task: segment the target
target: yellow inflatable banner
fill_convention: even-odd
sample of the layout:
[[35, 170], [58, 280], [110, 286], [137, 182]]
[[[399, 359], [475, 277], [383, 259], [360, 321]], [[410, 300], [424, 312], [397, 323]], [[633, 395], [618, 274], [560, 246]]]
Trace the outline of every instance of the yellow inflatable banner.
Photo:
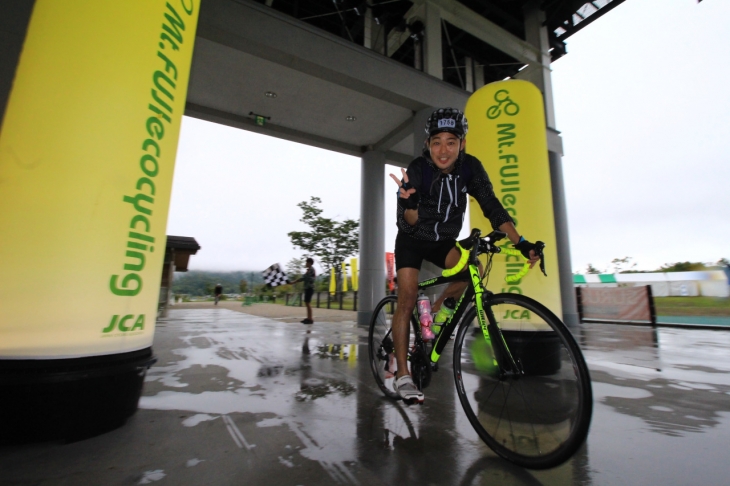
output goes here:
[[129, 2], [36, 0], [0, 133], [0, 358], [59, 358], [122, 353], [152, 346], [166, 240], [166, 227], [176, 151], [188, 84], [200, 0], [150, 0]]
[[342, 269], [342, 289], [343, 293], [348, 291], [348, 286], [347, 279], [348, 281], [347, 270], [347, 266], [346, 262], [343, 261], [341, 265]]
[[335, 295], [336, 293], [336, 279], [335, 270], [333, 266], [331, 269], [331, 275], [330, 280], [329, 291], [331, 295]]
[[358, 269], [357, 258], [351, 258], [351, 269], [352, 287], [353, 291], [358, 291]]
[[[545, 249], [547, 278], [535, 267], [524, 277], [511, 284], [505, 283], [505, 277], [519, 272], [523, 265], [523, 257], [495, 254], [489, 285], [494, 293], [504, 292], [524, 294], [537, 300], [562, 317], [555, 230], [543, 98], [536, 86], [526, 81], [510, 80], [488, 84], [477, 91], [468, 100], [465, 111], [469, 126], [466, 151], [481, 161], [490, 177], [496, 195], [515, 222], [519, 232], [531, 241], [541, 240], [546, 243]], [[481, 229], [483, 234], [492, 232], [491, 224], [484, 216], [477, 202], [470, 197], [470, 226]], [[511, 242], [504, 240], [499, 244], [512, 248]]]

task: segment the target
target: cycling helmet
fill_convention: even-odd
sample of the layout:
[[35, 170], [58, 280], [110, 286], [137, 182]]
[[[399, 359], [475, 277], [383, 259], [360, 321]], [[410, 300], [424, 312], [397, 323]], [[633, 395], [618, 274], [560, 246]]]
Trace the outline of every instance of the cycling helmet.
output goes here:
[[459, 110], [452, 108], [440, 108], [432, 113], [427, 120], [425, 127], [425, 131], [428, 138], [438, 133], [444, 132], [448, 132], [453, 134], [460, 138], [464, 138], [468, 131], [468, 123], [463, 113]]

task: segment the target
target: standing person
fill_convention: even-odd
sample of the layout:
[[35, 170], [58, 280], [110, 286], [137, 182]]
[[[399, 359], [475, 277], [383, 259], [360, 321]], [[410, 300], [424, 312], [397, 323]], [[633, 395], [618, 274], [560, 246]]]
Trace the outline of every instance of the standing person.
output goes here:
[[[487, 173], [478, 159], [465, 153], [465, 136], [468, 130], [468, 123], [462, 112], [451, 108], [442, 108], [433, 112], [427, 121], [425, 128], [426, 136], [423, 154], [411, 162], [406, 171], [402, 170], [402, 179], [390, 174], [399, 187], [398, 195], [397, 220], [398, 233], [395, 244], [396, 271], [398, 284], [398, 305], [392, 325], [397, 367], [394, 389], [406, 403], [423, 403], [424, 395], [414, 384], [407, 368], [407, 351], [409, 339], [409, 320], [417, 299], [419, 270], [424, 259], [442, 268], [451, 268], [457, 264], [461, 252], [454, 246], [462, 226], [468, 194], [475, 198], [494, 229], [504, 232], [517, 249], [534, 265], [538, 260], [533, 244], [519, 235], [510, 216], [495, 195]], [[437, 312], [446, 297], [459, 298], [468, 282], [452, 282], [433, 305], [432, 310]]]
[[293, 283], [304, 282], [304, 300], [307, 311], [307, 318], [306, 318], [300, 322], [304, 324], [313, 324], [313, 317], [311, 305], [311, 300], [313, 295], [316, 273], [313, 267], [314, 260], [311, 258], [306, 258], [306, 271], [302, 277], [292, 282]]
[[214, 292], [214, 305], [217, 305], [220, 299], [222, 292], [223, 289], [222, 284], [218, 283], [215, 287]]

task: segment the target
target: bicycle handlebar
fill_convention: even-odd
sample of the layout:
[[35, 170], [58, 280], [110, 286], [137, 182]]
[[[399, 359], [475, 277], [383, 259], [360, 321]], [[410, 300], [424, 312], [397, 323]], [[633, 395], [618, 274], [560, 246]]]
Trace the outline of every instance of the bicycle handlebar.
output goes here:
[[[474, 229], [470, 237], [460, 242], [456, 242], [456, 246], [461, 253], [460, 259], [454, 267], [442, 270], [442, 275], [445, 277], [453, 276], [461, 272], [466, 266], [475, 244], [477, 245], [477, 255], [483, 253], [503, 253], [510, 256], [517, 256], [523, 259], [524, 264], [518, 273], [505, 276], [506, 283], [513, 283], [517, 282], [525, 276], [531, 268], [529, 260], [526, 259], [519, 250], [511, 248], [505, 248], [497, 246], [494, 243], [504, 238], [506, 234], [495, 230], [484, 238], [479, 238], [480, 234], [479, 230]], [[545, 269], [543, 248], [545, 244], [538, 240], [535, 244], [540, 260], [540, 268], [543, 274], [546, 275]]]
[[511, 256], [516, 256], [520, 257], [524, 260], [524, 264], [518, 273], [505, 276], [505, 281], [508, 283], [514, 283], [519, 281], [523, 277], [527, 274], [530, 269], [530, 265], [529, 261], [525, 258], [519, 250], [515, 249], [505, 248], [501, 248], [499, 253], [504, 253]]

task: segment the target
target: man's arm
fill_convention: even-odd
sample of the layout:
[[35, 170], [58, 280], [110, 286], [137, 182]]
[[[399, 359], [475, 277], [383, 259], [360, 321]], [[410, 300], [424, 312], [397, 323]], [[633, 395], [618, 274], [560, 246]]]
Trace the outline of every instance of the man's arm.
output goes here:
[[418, 218], [418, 212], [417, 208], [415, 209], [407, 209], [404, 211], [403, 218], [410, 226], [414, 226], [417, 222]]
[[486, 172], [481, 163], [475, 158], [471, 157], [464, 161], [471, 164], [471, 169], [473, 174], [467, 186], [467, 192], [476, 199], [485, 217], [489, 220], [492, 225], [493, 229], [505, 232], [514, 244], [519, 240], [519, 235], [516, 230], [513, 220], [494, 193], [493, 187]]
[[391, 178], [399, 185], [398, 196], [397, 219], [400, 223], [401, 218], [408, 226], [415, 226], [418, 220], [418, 201], [420, 196], [417, 192], [416, 188], [420, 187], [421, 179], [420, 165], [417, 159], [410, 164], [407, 170], [401, 169], [402, 175], [402, 179], [400, 179], [393, 174], [390, 174]]
[[[477, 162], [473, 164], [474, 175], [467, 188], [467, 192], [476, 198], [484, 214], [490, 221], [493, 228], [505, 233], [512, 244], [519, 249], [523, 250], [517, 245], [526, 244], [531, 247], [533, 245], [522, 238], [517, 230], [511, 217], [504, 208], [499, 200], [494, 193], [492, 185], [485, 170], [480, 162], [476, 159], [473, 159]], [[540, 259], [531, 248], [524, 256], [531, 262], [531, 268]]]
[[512, 222], [506, 222], [502, 224], [497, 228], [501, 232], [505, 233], [511, 242], [516, 245], [520, 241], [520, 236], [516, 228]]

